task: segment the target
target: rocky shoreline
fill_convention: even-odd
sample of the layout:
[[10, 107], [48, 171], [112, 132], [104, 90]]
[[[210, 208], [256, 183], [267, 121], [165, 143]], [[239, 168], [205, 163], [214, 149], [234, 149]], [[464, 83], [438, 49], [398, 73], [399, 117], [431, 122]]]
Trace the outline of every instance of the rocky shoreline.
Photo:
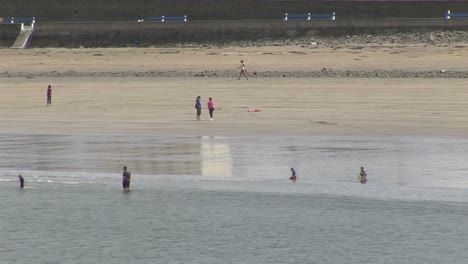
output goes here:
[[318, 47], [340, 48], [361, 47], [407, 46], [408, 45], [424, 45], [445, 46], [452, 45], [463, 47], [468, 47], [468, 31], [447, 30], [449, 31], [408, 32], [400, 32], [391, 34], [387, 32], [380, 34], [365, 34], [355, 35], [333, 36], [314, 36], [299, 38], [269, 39], [247, 40], [238, 41], [234, 40], [221, 42], [191, 43], [180, 43], [161, 45], [156, 45], [151, 47], [162, 47], [167, 48], [171, 47], [182, 48], [201, 48], [224, 47], [254, 47], [277, 46], [287, 46]]

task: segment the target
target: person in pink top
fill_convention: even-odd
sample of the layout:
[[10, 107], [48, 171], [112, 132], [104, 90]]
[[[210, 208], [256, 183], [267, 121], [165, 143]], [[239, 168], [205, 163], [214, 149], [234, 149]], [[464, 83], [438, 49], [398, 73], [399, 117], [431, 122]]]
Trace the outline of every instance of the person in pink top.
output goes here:
[[208, 102], [207, 104], [210, 116], [210, 121], [213, 121], [213, 113], [215, 109], [215, 101], [210, 97]]
[[47, 106], [51, 105], [52, 90], [51, 85], [48, 85], [47, 94]]

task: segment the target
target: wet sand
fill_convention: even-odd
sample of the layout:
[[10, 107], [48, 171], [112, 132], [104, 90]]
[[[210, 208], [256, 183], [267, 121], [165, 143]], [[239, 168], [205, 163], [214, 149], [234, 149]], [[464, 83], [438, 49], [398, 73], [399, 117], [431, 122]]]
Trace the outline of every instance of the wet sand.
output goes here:
[[[394, 46], [354, 48], [310, 48], [295, 46], [241, 48], [237, 47], [177, 48], [67, 49], [32, 49], [22, 50], [0, 49], [0, 56], [11, 63], [0, 65], [1, 76], [35, 73], [37, 77], [24, 78], [2, 77], [0, 84], [1, 99], [0, 118], [3, 133], [44, 133], [51, 134], [90, 133], [222, 135], [308, 135], [312, 134], [439, 135], [466, 135], [468, 128], [468, 112], [464, 111], [468, 96], [466, 79], [460, 78], [269, 78], [252, 77], [248, 80], [239, 80], [235, 77], [89, 77], [88, 73], [127, 71], [178, 71], [195, 72], [207, 70], [225, 70], [237, 75], [240, 59], [245, 59], [248, 71], [310, 71], [323, 69], [371, 71], [376, 69], [413, 71], [442, 69], [464, 71], [468, 70], [465, 59], [467, 50], [455, 45], [445, 47], [416, 45]], [[199, 94], [206, 104], [208, 97], [213, 97], [217, 104], [214, 122], [208, 122], [208, 111], [204, 109], [201, 122], [196, 121], [194, 102]], [[49, 83], [53, 86], [53, 106], [46, 107], [46, 88]], [[63, 77], [45, 77], [41, 75], [53, 71], [64, 73]], [[67, 77], [66, 71], [83, 73], [82, 77]], [[247, 112], [257, 108], [262, 112]]]
[[64, 72], [68, 71], [89, 72], [142, 71], [191, 71], [196, 72], [218, 70], [222, 71], [229, 70], [237, 73], [240, 59], [245, 60], [247, 68], [250, 72], [271, 71], [307, 71], [320, 70], [324, 68], [338, 70], [359, 70], [363, 71], [384, 70], [426, 71], [434, 70], [467, 71], [468, 65], [465, 59], [468, 54], [468, 50], [465, 45], [455, 44], [440, 46], [384, 44], [380, 46], [350, 46], [334, 47], [300, 46], [233, 47], [177, 48], [100, 48], [78, 49], [52, 48], [18, 50], [0, 49], [0, 55], [4, 61], [15, 62], [0, 65], [0, 72], [44, 72], [55, 71]]
[[[42, 133], [53, 134], [98, 133], [146, 134], [209, 135], [265, 135], [357, 134], [394, 135], [466, 135], [468, 128], [468, 114], [465, 110], [468, 93], [465, 79], [328, 79], [290, 78], [252, 78], [247, 81], [233, 78], [63, 78], [45, 79], [39, 78], [27, 79], [3, 78], [0, 84], [1, 97], [0, 118], [3, 133]], [[210, 122], [207, 109], [203, 110], [202, 121], [196, 121], [194, 103], [197, 95], [202, 96], [205, 105], [209, 96], [214, 98], [217, 104], [214, 121]], [[53, 86], [52, 106], [46, 107], [46, 88], [49, 83]], [[248, 109], [258, 109], [262, 112], [248, 112]]]

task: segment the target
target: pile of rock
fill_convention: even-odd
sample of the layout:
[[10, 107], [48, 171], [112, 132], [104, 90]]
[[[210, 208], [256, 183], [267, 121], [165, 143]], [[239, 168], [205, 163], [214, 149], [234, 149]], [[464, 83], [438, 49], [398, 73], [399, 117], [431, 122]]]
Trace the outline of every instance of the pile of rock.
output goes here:
[[[385, 70], [363, 71], [337, 70], [323, 68], [322, 70], [316, 71], [275, 71], [251, 72], [251, 77], [266, 77], [305, 78], [468, 78], [468, 71], [448, 71], [444, 70], [432, 71], [417, 71]], [[50, 72], [0, 72], [0, 77], [24, 77], [22, 78], [51, 77], [177, 77], [181, 78], [186, 77], [194, 77], [211, 78], [215, 77], [234, 78], [238, 77], [238, 71], [204, 71], [200, 72], [186, 71], [143, 71], [107, 72], [86, 72], [68, 71], [64, 72], [52, 71]]]
[[319, 36], [299, 38], [271, 39], [250, 40], [217, 42], [197, 43], [182, 43], [167, 45], [167, 47], [194, 48], [225, 47], [252, 47], [275, 46], [292, 46], [315, 47], [338, 47], [367, 46], [394, 46], [417, 45], [454, 45], [458, 44], [464, 47], [468, 41], [468, 31], [431, 31], [433, 32], [398, 33], [392, 34], [386, 33], [375, 35], [365, 34], [357, 35], [335, 36]]

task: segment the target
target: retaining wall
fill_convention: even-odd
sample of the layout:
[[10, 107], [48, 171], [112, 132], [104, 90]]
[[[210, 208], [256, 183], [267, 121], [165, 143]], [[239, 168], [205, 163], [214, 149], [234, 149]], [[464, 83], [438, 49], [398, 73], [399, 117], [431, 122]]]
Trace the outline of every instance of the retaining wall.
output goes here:
[[339, 35], [348, 35], [365, 33], [372, 34], [391, 33], [412, 31], [419, 32], [433, 30], [468, 30], [468, 20], [422, 19], [354, 19], [350, 20], [313, 20], [309, 21], [299, 20], [283, 21], [279, 20], [265, 21], [202, 21], [180, 22], [145, 22], [141, 23], [133, 22], [98, 22], [66, 23], [37, 23], [30, 43], [31, 47], [77, 47], [82, 46], [86, 47], [131, 46], [147, 46], [171, 43], [192, 42], [208, 42], [213, 41], [222, 42], [232, 40], [252, 40], [262, 38], [290, 38], [310, 36]]
[[0, 24], [0, 47], [11, 47], [16, 39], [21, 29], [21, 25], [17, 24]]

